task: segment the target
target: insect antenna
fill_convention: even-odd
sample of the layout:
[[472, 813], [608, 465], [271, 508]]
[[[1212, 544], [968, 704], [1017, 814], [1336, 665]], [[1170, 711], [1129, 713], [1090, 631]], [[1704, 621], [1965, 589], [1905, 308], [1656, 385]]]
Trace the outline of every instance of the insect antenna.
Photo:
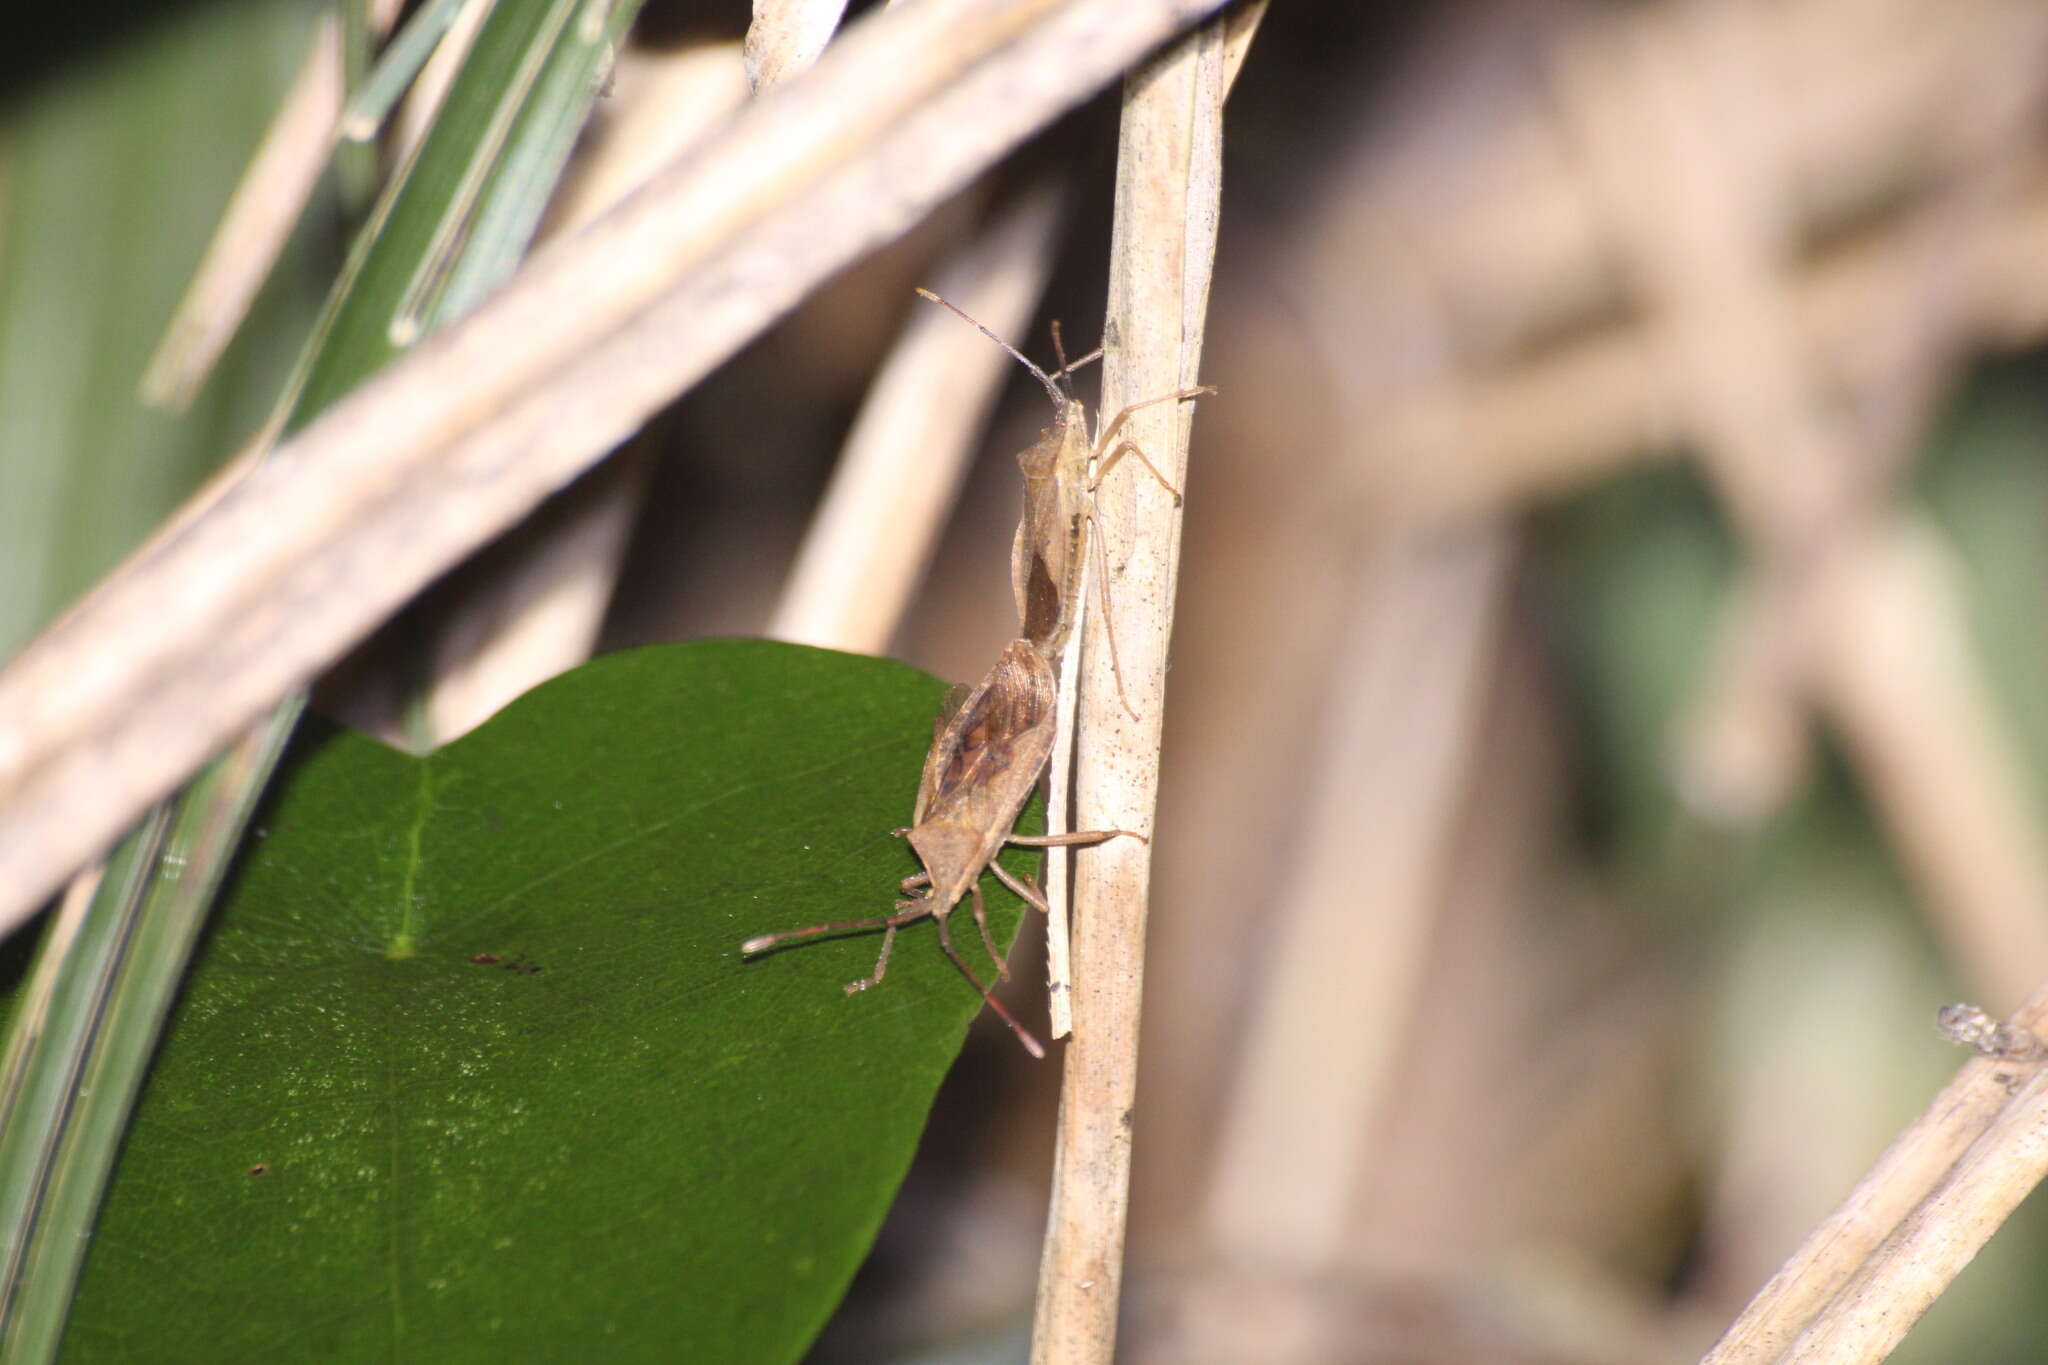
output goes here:
[[1012, 346], [948, 300], [919, 286], [915, 292], [925, 299], [940, 304], [970, 324], [1022, 364], [1043, 385], [1057, 407], [1063, 410], [1068, 399], [1055, 380]]
[[896, 915], [820, 924], [799, 929], [759, 935], [745, 941], [740, 949], [743, 955], [751, 955], [763, 951], [780, 943], [835, 932], [889, 927], [920, 917]]

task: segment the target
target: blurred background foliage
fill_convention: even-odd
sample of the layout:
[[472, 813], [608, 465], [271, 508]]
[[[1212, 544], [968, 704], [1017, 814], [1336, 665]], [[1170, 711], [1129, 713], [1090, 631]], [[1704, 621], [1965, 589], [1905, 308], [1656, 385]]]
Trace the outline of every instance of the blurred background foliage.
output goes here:
[[[1276, 5], [1232, 99], [1228, 197], [1196, 445], [1167, 746], [1127, 1335], [1132, 1360], [1632, 1361], [1693, 1359], [1958, 1064], [1932, 1018], [1953, 997], [2005, 1014], [2048, 975], [2048, 352], [2048, 135], [2039, 7], [1991, 0], [1739, 0], [1351, 5]], [[135, 381], [306, 39], [305, 7], [248, 1], [108, 10], [0, 68], [0, 645], [15, 647], [124, 553], [262, 420], [340, 254], [334, 210], [317, 202], [221, 371], [181, 418], [144, 410]], [[831, 285], [656, 423], [602, 645], [762, 630], [872, 366], [939, 260], [1005, 186], [1056, 167], [1075, 205], [1029, 348], [1052, 316], [1085, 339], [1101, 306], [1114, 108], [1098, 101], [915, 233]], [[897, 1211], [815, 1359], [1015, 1360], [1029, 1306], [1057, 1076], [990, 1030], [956, 1070]], [[1005, 565], [1016, 494], [1009, 454], [1038, 430], [1041, 396], [1014, 384], [893, 652], [946, 677], [972, 677], [1010, 632]], [[2030, 1204], [1906, 1341], [1900, 1361], [2024, 1361], [2048, 1355], [2043, 1222]], [[696, 61], [735, 71], [743, 7], [651, 4], [591, 141], [618, 136], [661, 75]], [[375, 720], [375, 667], [360, 660], [329, 704]]]
[[0, 503], [0, 647], [10, 652], [138, 543], [267, 414], [325, 289], [337, 240], [333, 221], [317, 213], [286, 258], [216, 381], [182, 416], [149, 409], [137, 398], [137, 383], [220, 213], [299, 60], [311, 15], [303, 6], [211, 2], [98, 11], [104, 27], [65, 24], [22, 43], [0, 96], [0, 166], [4, 166], [4, 230], [0, 230], [0, 474], [8, 493]]

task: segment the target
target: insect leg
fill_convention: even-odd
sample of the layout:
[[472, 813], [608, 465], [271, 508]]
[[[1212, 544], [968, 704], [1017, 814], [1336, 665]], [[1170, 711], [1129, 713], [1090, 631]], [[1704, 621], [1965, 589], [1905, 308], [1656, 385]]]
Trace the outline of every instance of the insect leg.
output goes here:
[[985, 902], [978, 882], [970, 884], [970, 891], [973, 907], [973, 916], [986, 950], [997, 971], [999, 980], [1007, 982], [1009, 975], [1007, 966], [993, 942], [986, 916]]
[[1118, 432], [1134, 413], [1147, 407], [1162, 403], [1178, 401], [1215, 393], [1215, 388], [1208, 386], [1201, 386], [1163, 395], [1124, 407], [1102, 430], [1097, 441], [1098, 450], [1107, 449]]
[[1126, 836], [1136, 838], [1142, 842], [1149, 843], [1148, 837], [1136, 831], [1118, 829], [1079, 831], [1056, 835], [1027, 836], [1012, 834], [1006, 837], [1006, 842], [1027, 847], [1055, 847], [1094, 844], [1104, 842], [1113, 837]]
[[1108, 562], [1098, 519], [1091, 506], [1083, 513], [1088, 529], [1088, 541], [1096, 561], [1094, 583], [1120, 704], [1135, 723], [1140, 717], [1129, 702], [1121, 669], [1108, 593]]
[[756, 936], [741, 945], [742, 954], [749, 955], [760, 952], [783, 942], [829, 933], [882, 927], [886, 930], [875, 971], [871, 976], [847, 985], [844, 990], [849, 994], [879, 983], [883, 977], [898, 927], [931, 912], [926, 897], [899, 908], [896, 914], [859, 920], [827, 923], [801, 929]]
[[875, 969], [870, 976], [849, 983], [843, 987], [844, 994], [851, 995], [877, 985], [882, 981], [893, 946], [893, 941], [897, 931], [897, 925], [891, 922], [886, 929], [879, 953]]
[[1050, 914], [1049, 904], [1035, 880], [1027, 875], [1020, 879], [1012, 875], [997, 862], [991, 861], [989, 868], [1018, 896], [1042, 913]]
[[1096, 490], [1112, 468], [1126, 454], [1135, 455], [1164, 490], [1173, 497], [1176, 507], [1184, 501], [1181, 491], [1168, 481], [1135, 442], [1127, 440], [1120, 443], [1100, 460], [1087, 486], [1091, 493]]
[[1043, 1046], [994, 997], [956, 952], [950, 942], [946, 916], [938, 914], [937, 919], [941, 946], [957, 967], [975, 988], [990, 1008], [999, 1016], [1018, 1038], [1020, 1042], [1033, 1057], [1041, 1059], [1045, 1056]]

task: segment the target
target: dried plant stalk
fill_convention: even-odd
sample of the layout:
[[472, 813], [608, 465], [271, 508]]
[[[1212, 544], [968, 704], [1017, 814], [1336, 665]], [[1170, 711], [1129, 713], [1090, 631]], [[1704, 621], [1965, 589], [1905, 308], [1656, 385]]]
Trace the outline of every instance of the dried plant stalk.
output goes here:
[[755, 0], [753, 18], [746, 35], [744, 51], [747, 76], [757, 94], [763, 93], [815, 65], [837, 28], [845, 7], [845, 0]]
[[[1885, 1353], [1872, 1334], [1886, 1331], [1872, 1285], [1899, 1296], [1900, 1336], [2017, 1202], [2011, 1195], [2016, 1180], [2021, 1194], [2042, 1176], [2042, 1083], [2037, 1073], [2017, 1095], [2009, 1088], [2017, 1076], [2040, 1064], [1979, 1057], [1970, 1061], [1884, 1153], [1844, 1200], [1770, 1279], [1704, 1358], [1701, 1365], [1765, 1365], [1782, 1360], [1794, 1341], [1835, 1352], [1851, 1331], [1864, 1333], [1865, 1355], [1817, 1354], [1810, 1359], [1878, 1359]], [[2048, 985], [2042, 986], [2012, 1021], [2037, 1036], [2048, 1027]]]
[[1786, 1365], [1851, 1365], [1885, 1358], [1961, 1270], [2048, 1172], [2048, 1073], [2036, 1072], [1940, 1184], [1907, 1218], [1785, 1357]]
[[[1076, 858], [1074, 1036], [1067, 1049], [1048, 1231], [1042, 1260], [1032, 1356], [1037, 1365], [1108, 1361], [1113, 1357], [1128, 1198], [1150, 848], [1126, 839]], [[1102, 409], [1113, 413], [1150, 396], [1196, 386], [1213, 258], [1221, 171], [1221, 111], [1228, 77], [1224, 26], [1211, 24], [1127, 80], [1121, 134]], [[1178, 567], [1180, 520], [1174, 499], [1155, 483], [1134, 475], [1107, 481], [1097, 494], [1105, 563], [1115, 578], [1120, 664], [1135, 719], [1122, 705], [1101, 619], [1087, 622], [1077, 728], [1075, 819], [1093, 826], [1150, 830], [1156, 803], [1165, 667]], [[1175, 488], [1185, 488], [1187, 405], [1158, 403], [1133, 417], [1129, 431]]]

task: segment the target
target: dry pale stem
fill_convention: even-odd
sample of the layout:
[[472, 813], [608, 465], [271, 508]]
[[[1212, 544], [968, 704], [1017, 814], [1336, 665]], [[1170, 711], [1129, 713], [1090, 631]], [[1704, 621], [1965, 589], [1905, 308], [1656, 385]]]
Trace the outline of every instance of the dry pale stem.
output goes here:
[[1946, 541], [1929, 519], [1904, 513], [1839, 547], [1815, 584], [1811, 654], [1815, 691], [1836, 724], [1902, 864], [1920, 889], [1932, 927], [1986, 1004], [2003, 1014], [2021, 1000], [2048, 967], [2048, 849], [2044, 849], [2042, 812], [1972, 640], [1963, 605], [1963, 573]]
[[815, 64], [837, 28], [845, 7], [845, 0], [753, 0], [753, 18], [746, 35], [744, 51], [747, 76], [757, 94], [764, 93]]
[[1089, 94], [1166, 36], [1213, 7], [1213, 0], [986, 0], [970, 5], [900, 7], [856, 24], [812, 71], [740, 113], [717, 141], [664, 170], [644, 190], [572, 238], [540, 252], [500, 294], [360, 387], [151, 553], [131, 561], [20, 655], [0, 679], [0, 932], [19, 922], [63, 877], [273, 702], [345, 651], [421, 587], [569, 480], [846, 262], [899, 233], [1031, 131]]
[[[1075, 859], [1074, 1035], [1066, 1053], [1052, 1197], [1034, 1330], [1033, 1361], [1041, 1365], [1107, 1361], [1113, 1357], [1128, 1199], [1150, 848], [1132, 839], [1111, 841]], [[1221, 114], [1227, 67], [1223, 27], [1212, 24], [1140, 70], [1127, 81], [1120, 147], [1102, 411], [1112, 415], [1128, 404], [1196, 384], [1213, 257], [1221, 168]], [[1171, 498], [1135, 468], [1121, 467], [1101, 488], [1098, 502], [1123, 679], [1137, 720], [1122, 709], [1098, 614], [1087, 627], [1077, 729], [1075, 818], [1084, 827], [1150, 830], [1156, 803], [1165, 667], [1178, 567], [1180, 518]], [[1188, 406], [1162, 403], [1134, 417], [1126, 432], [1177, 487], [1185, 488]]]
[[1707, 662], [1673, 729], [1671, 768], [1674, 788], [1690, 808], [1726, 829], [1753, 830], [1791, 798], [1808, 771], [1812, 746], [1804, 699], [1789, 681], [1798, 651], [1784, 629], [1785, 614], [1772, 599], [1773, 582], [1753, 574], [1733, 590], [1721, 607]]
[[[2013, 1176], [2032, 1184], [2040, 1175], [2037, 1141], [2040, 1082], [2034, 1078], [2017, 1097], [2010, 1085], [2037, 1066], [1983, 1057], [1969, 1061], [1879, 1159], [1845, 1199], [1778, 1270], [1706, 1356], [1701, 1365], [1771, 1365], [1806, 1331], [1813, 1340], [1833, 1339], [1845, 1317], [1869, 1318], [1869, 1297], [1848, 1289], [1868, 1275], [1899, 1276], [1903, 1271], [1889, 1238], [1909, 1227], [1920, 1281], [1937, 1293], [1963, 1261], [1924, 1257], [1919, 1248], [1965, 1240], [1972, 1253], [1992, 1229], [1981, 1222], [1985, 1209], [2002, 1206], [2003, 1181], [1987, 1183], [1982, 1164], [2007, 1162]], [[2039, 1035], [2048, 1025], [2048, 986], [2042, 986], [2012, 1020]], [[1906, 1327], [1934, 1296], [1931, 1291], [1907, 1317]], [[1877, 1359], [1881, 1349], [1846, 1359]]]
[[[1062, 848], [1048, 849], [1044, 883], [1048, 907], [1046, 967], [1050, 1032], [1054, 1039], [1067, 1038], [1073, 1031], [1072, 965], [1070, 921], [1073, 850]], [[1049, 768], [1048, 830], [1058, 831], [1075, 829], [1071, 809], [1080, 678], [1078, 668], [1061, 667], [1057, 715], [1057, 737]], [[1247, 0], [1231, 7], [1222, 18], [1222, 95], [1226, 98], [1241, 69], [1271, 0]], [[1094, 590], [1092, 579], [1096, 566], [1084, 558], [1071, 609], [1074, 630], [1066, 651], [1070, 658], [1078, 652]]]
[[[2048, 1074], [2036, 1064], [2008, 1065], [2004, 1074], [2018, 1089], [1979, 1139], [1966, 1150], [1934, 1188], [1865, 1263], [1783, 1358], [1787, 1365], [1852, 1365], [1885, 1357], [2048, 1171]], [[2034, 1073], [2021, 1087], [2018, 1076], [2026, 1070]]]

